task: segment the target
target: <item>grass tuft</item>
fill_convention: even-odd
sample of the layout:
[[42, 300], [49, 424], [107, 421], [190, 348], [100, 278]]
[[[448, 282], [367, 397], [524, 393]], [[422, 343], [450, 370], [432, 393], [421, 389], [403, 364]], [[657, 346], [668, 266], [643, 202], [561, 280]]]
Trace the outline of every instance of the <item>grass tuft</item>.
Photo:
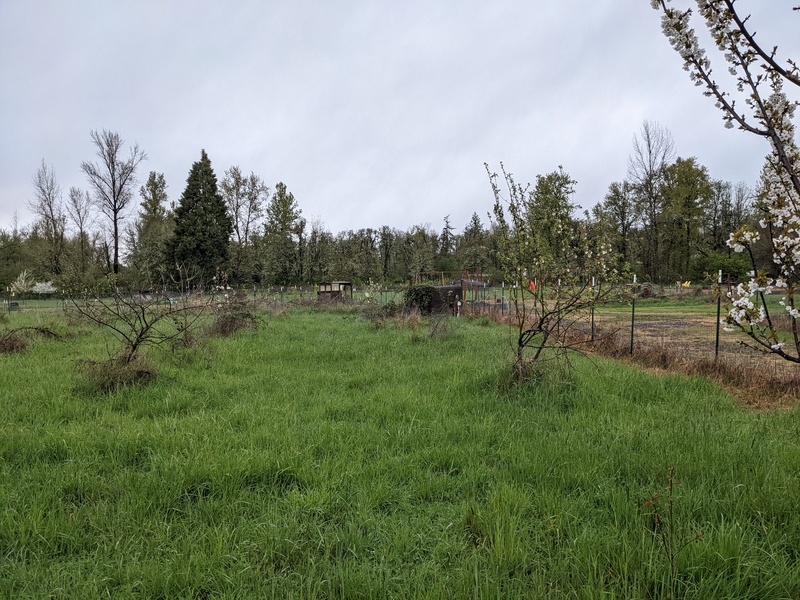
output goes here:
[[0, 334], [0, 354], [10, 354], [23, 352], [28, 348], [28, 343], [25, 337], [20, 332], [14, 331], [8, 331]]
[[101, 392], [113, 392], [129, 386], [145, 386], [152, 382], [157, 376], [157, 369], [149, 359], [143, 356], [138, 356], [129, 362], [120, 357], [115, 357], [101, 361], [83, 360], [78, 363], [79, 370], [90, 384]]

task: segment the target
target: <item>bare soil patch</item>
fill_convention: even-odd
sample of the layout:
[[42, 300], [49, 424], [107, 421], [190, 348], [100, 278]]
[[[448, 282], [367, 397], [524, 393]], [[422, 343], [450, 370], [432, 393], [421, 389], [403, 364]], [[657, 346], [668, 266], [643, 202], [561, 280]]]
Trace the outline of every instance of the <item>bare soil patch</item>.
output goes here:
[[716, 348], [716, 319], [705, 315], [643, 313], [636, 315], [633, 339], [633, 354], [630, 350], [630, 318], [621, 314], [603, 317], [601, 334], [613, 338], [591, 344], [592, 351], [632, 363], [644, 368], [710, 378], [720, 383], [746, 407], [756, 410], [786, 409], [796, 406], [800, 400], [800, 366], [747, 346], [745, 338], [740, 334], [720, 331], [718, 352]]

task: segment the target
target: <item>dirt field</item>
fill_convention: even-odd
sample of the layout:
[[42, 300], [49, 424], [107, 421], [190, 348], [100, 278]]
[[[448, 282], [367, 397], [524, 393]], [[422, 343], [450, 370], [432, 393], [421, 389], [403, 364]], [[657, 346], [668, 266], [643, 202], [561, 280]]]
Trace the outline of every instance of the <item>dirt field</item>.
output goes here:
[[696, 312], [691, 312], [680, 306], [673, 311], [662, 307], [655, 311], [637, 310], [635, 314], [633, 342], [633, 355], [630, 354], [631, 314], [616, 310], [595, 317], [595, 324], [598, 332], [612, 332], [617, 344], [624, 346], [626, 356], [619, 356], [624, 360], [630, 360], [643, 367], [710, 377], [719, 381], [748, 407], [759, 410], [769, 410], [794, 407], [800, 400], [800, 365], [785, 360], [775, 355], [759, 351], [745, 345], [749, 338], [739, 332], [726, 332], [720, 325], [718, 353], [716, 349], [716, 306], [709, 308], [699, 305]]

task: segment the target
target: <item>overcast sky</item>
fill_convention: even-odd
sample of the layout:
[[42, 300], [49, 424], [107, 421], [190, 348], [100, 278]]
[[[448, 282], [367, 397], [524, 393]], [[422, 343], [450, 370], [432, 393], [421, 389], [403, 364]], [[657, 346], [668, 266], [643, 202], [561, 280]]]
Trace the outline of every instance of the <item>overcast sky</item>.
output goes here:
[[[260, 176], [270, 187], [282, 180], [294, 195], [306, 219], [321, 221], [330, 232], [386, 225], [403, 229], [425, 223], [440, 231], [446, 214], [459, 233], [475, 211], [485, 223], [493, 201], [483, 162], [498, 170], [500, 160], [520, 180], [529, 181], [562, 165], [577, 182], [576, 203], [588, 209], [603, 198], [610, 182], [624, 180], [633, 137], [647, 119], [671, 131], [680, 157], [697, 157], [715, 179], [756, 184], [767, 143], [741, 131], [724, 129], [720, 114], [690, 81], [660, 30], [659, 15], [646, 0], [336, 0], [240, 0], [236, 2], [197, 0], [0, 0], [0, 227], [9, 228], [15, 211], [22, 226], [33, 219], [24, 206], [34, 196], [31, 180], [43, 160], [53, 168], [65, 198], [71, 185], [88, 189], [79, 163], [95, 159], [89, 131], [109, 129], [149, 154], [138, 175], [143, 182], [150, 171], [165, 173], [170, 201], [179, 201], [191, 166], [206, 149], [219, 180], [232, 165]], [[780, 43], [780, 55], [800, 58], [800, 13], [790, 11], [791, 0], [741, 0], [737, 5], [753, 12], [752, 24], [767, 47]], [[720, 62], [715, 71], [722, 78], [727, 68]]]

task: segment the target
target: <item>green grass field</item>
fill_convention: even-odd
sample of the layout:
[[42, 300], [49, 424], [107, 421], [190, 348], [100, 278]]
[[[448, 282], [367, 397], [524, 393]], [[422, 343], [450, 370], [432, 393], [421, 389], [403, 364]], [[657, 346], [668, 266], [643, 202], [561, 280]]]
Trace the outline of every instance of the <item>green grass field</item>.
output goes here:
[[[0, 356], [0, 596], [18, 598], [514, 598], [733, 598], [800, 598], [800, 409], [763, 414], [745, 411], [715, 385], [701, 379], [649, 375], [605, 360], [577, 359], [574, 373], [511, 389], [500, 385], [510, 367], [512, 343], [509, 331], [484, 320], [452, 319], [431, 335], [428, 323], [378, 327], [357, 312], [299, 310], [264, 317], [260, 327], [176, 353], [150, 353], [161, 374], [152, 385], [102, 395], [81, 380], [76, 361], [105, 358], [115, 344], [90, 326], [65, 327], [54, 314], [34, 317], [66, 334], [65, 342], [36, 339], [25, 353]], [[677, 555], [675, 575], [661, 545], [664, 540], [687, 546]], [[667, 477], [672, 465], [677, 479], [671, 521]]]

